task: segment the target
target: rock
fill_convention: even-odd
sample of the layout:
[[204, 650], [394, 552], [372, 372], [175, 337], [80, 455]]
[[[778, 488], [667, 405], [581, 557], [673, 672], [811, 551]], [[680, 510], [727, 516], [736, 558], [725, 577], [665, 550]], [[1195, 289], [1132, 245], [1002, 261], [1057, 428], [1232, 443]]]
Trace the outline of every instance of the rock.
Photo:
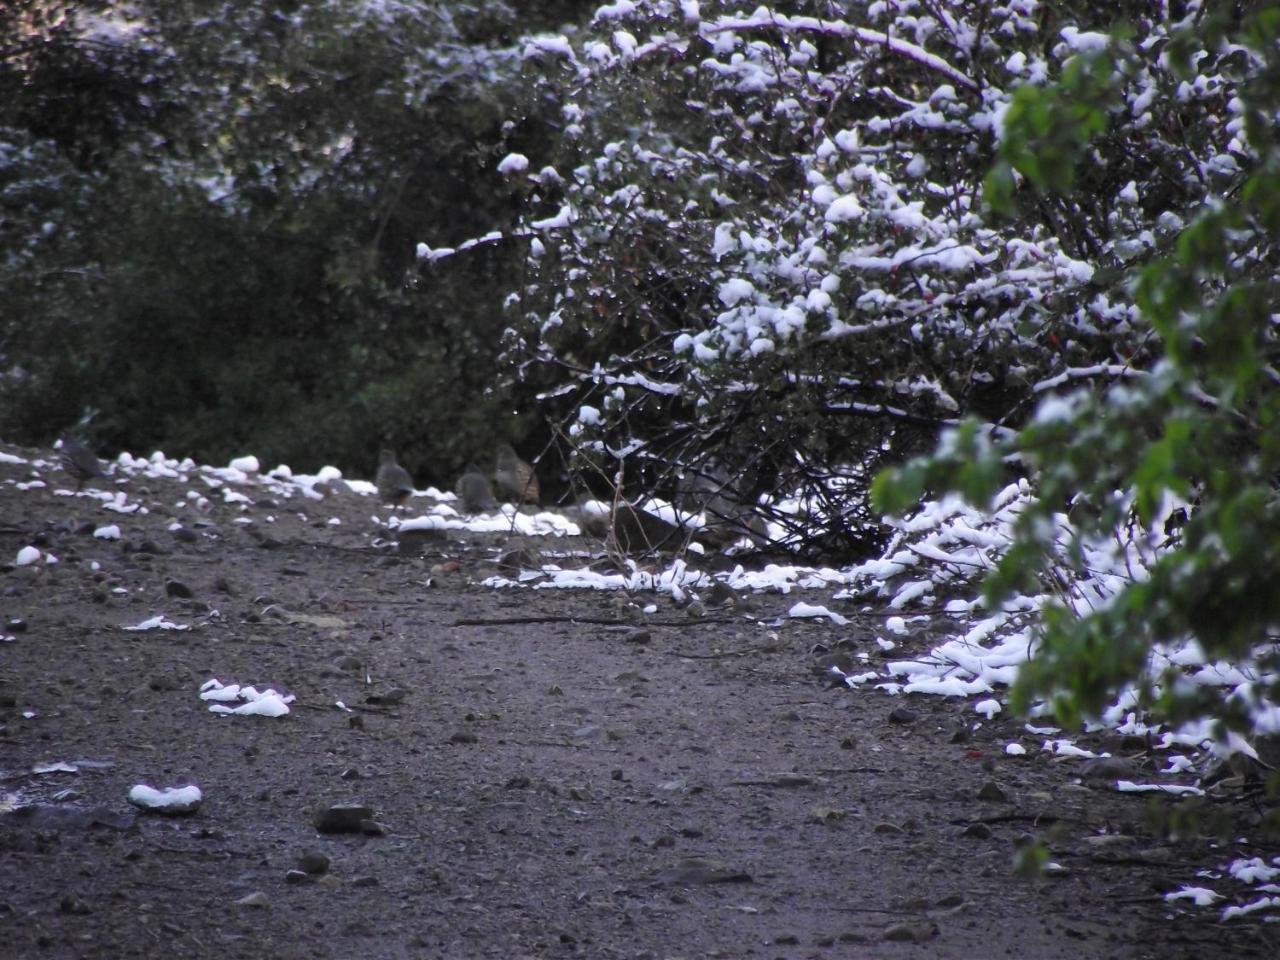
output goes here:
[[992, 831], [990, 827], [983, 823], [972, 823], [962, 831], [961, 836], [967, 838], [984, 840], [989, 839], [992, 835]]
[[355, 878], [352, 882], [352, 886], [359, 887], [371, 887], [376, 886], [380, 883], [376, 877], [366, 875]]
[[285, 879], [286, 883], [297, 884], [311, 882], [314, 878], [305, 871], [297, 869], [291, 869], [286, 872]]
[[349, 804], [340, 804], [318, 807], [313, 818], [313, 824], [319, 833], [362, 833], [364, 821], [371, 821], [373, 814], [372, 808], [363, 805]]
[[979, 790], [977, 796], [979, 800], [998, 802], [1003, 802], [1007, 800], [1007, 795], [998, 785], [991, 781], [986, 781]]
[[473, 731], [466, 729], [461, 729], [454, 732], [449, 739], [449, 743], [460, 744], [474, 744], [478, 742], [478, 737]]
[[269, 904], [269, 899], [266, 894], [260, 891], [255, 891], [247, 895], [234, 901], [236, 905], [249, 908], [266, 908]]

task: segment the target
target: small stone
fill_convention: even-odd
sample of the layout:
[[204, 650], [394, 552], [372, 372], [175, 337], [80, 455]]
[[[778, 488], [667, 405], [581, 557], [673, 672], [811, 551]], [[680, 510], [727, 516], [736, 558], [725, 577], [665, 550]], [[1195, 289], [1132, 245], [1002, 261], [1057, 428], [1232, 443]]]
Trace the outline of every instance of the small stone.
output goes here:
[[915, 711], [903, 706], [898, 706], [893, 709], [888, 716], [888, 721], [892, 723], [905, 725], [914, 723], [918, 719], [918, 715]]
[[340, 774], [340, 779], [350, 781], [363, 779], [360, 771], [352, 766], [343, 770]]
[[389, 828], [380, 822], [372, 819], [361, 820], [360, 828], [360, 832], [367, 836], [384, 836], [389, 832]]
[[998, 785], [991, 781], [986, 781], [979, 790], [977, 796], [979, 800], [998, 802], [1002, 802], [1007, 800], [1007, 795]]
[[355, 878], [352, 882], [352, 885], [356, 887], [371, 887], [376, 886], [380, 883], [376, 877], [367, 875]]
[[313, 877], [305, 871], [298, 869], [291, 869], [286, 872], [285, 881], [292, 884], [298, 884], [312, 881]]
[[322, 833], [361, 833], [364, 821], [370, 821], [374, 813], [369, 806], [350, 804], [339, 804], [319, 808], [314, 814], [313, 821], [316, 830]]
[[28, 625], [24, 619], [15, 617], [9, 620], [5, 628], [8, 632], [15, 633], [23, 633], [27, 631]]
[[192, 589], [183, 582], [173, 579], [168, 579], [165, 583], [165, 591], [167, 596], [185, 599], [188, 599], [194, 596]]
[[474, 744], [478, 742], [478, 737], [472, 730], [462, 729], [453, 733], [450, 737], [448, 742], [456, 744]]
[[235, 904], [239, 906], [251, 908], [264, 908], [268, 906], [270, 901], [266, 894], [260, 891], [256, 891], [236, 900]]
[[317, 876], [327, 873], [330, 867], [331, 862], [329, 857], [320, 851], [306, 851], [299, 859], [299, 864], [302, 870], [310, 875]]
[[963, 830], [961, 836], [963, 837], [982, 840], [989, 839], [992, 835], [992, 831], [990, 827], [983, 823], [972, 823]]

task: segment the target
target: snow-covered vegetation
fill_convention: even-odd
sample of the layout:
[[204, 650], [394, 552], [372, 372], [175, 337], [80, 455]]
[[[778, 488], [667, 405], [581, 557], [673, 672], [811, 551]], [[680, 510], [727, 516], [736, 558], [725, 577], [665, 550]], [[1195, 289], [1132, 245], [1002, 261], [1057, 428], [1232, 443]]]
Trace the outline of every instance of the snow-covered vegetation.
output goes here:
[[[1208, 712], [1262, 733], [1275, 728], [1277, 603], [1266, 581], [1280, 548], [1274, 440], [1276, 227], [1275, 68], [1278, 25], [1273, 11], [1242, 17], [1202, 4], [883, 3], [768, 5], [649, 1], [603, 5], [586, 31], [529, 39], [524, 54], [563, 116], [558, 165], [507, 165], [527, 193], [528, 280], [511, 294], [513, 355], [555, 372], [547, 398], [579, 460], [598, 473], [680, 492], [692, 478], [714, 478], [745, 502], [794, 505], [772, 517], [803, 542], [885, 554], [863, 568], [900, 607], [947, 602], [953, 611], [974, 611], [984, 582], [988, 614], [937, 654], [937, 670], [1009, 678], [1023, 660], [1018, 705], [1057, 693], [1062, 714], [1124, 717], [1139, 704], [1177, 721]], [[879, 480], [877, 506], [907, 514], [888, 540], [867, 495], [878, 468], [931, 449], [933, 454]], [[1204, 671], [1223, 657], [1241, 670], [1224, 696], [1183, 680], [1183, 665]], [[914, 506], [952, 488], [983, 511], [948, 500]]]

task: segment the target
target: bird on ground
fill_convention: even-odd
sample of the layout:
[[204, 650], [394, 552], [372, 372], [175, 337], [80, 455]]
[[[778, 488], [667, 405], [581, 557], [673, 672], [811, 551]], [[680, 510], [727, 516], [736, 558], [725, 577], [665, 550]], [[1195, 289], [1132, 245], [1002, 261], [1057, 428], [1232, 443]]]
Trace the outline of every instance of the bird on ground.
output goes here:
[[101, 462], [85, 443], [74, 438], [65, 438], [61, 441], [59, 454], [62, 468], [77, 480], [76, 490], [79, 491], [87, 480], [105, 478], [107, 475]]
[[457, 481], [455, 491], [461, 500], [464, 512], [470, 514], [497, 509], [489, 481], [479, 469], [472, 464], [468, 464], [466, 470]]
[[386, 503], [392, 504], [397, 507], [403, 506], [414, 492], [414, 485], [409, 472], [399, 465], [392, 450], [383, 448], [380, 452], [380, 461], [376, 476], [376, 485], [380, 498]]
[[540, 489], [538, 480], [532, 466], [520, 458], [508, 443], [497, 446], [494, 478], [500, 491], [518, 504], [522, 502], [536, 504], [540, 501]]

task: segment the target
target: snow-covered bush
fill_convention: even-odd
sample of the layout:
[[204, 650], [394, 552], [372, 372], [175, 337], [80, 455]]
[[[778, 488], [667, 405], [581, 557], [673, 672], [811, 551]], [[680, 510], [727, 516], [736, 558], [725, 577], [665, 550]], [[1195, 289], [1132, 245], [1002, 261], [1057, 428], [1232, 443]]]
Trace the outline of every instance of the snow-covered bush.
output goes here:
[[[653, 483], [687, 472], [731, 476], [746, 498], [783, 503], [797, 537], [864, 550], [884, 535], [866, 501], [875, 470], [943, 440], [934, 455], [880, 481], [880, 505], [906, 512], [928, 494], [956, 490], [981, 505], [1016, 476], [1033, 483], [998, 529], [986, 579], [994, 606], [1021, 595], [1049, 628], [1018, 692], [1024, 699], [1066, 686], [1068, 709], [1098, 713], [1124, 685], [1150, 676], [1152, 647], [1195, 635], [1209, 657], [1268, 658], [1280, 608], [1266, 582], [1280, 563], [1275, 335], [1276, 133], [1276, 12], [1187, 3], [889, 2], [750, 4], [622, 0], [599, 8], [588, 31], [529, 40], [525, 56], [563, 115], [562, 163], [518, 174], [530, 189], [528, 280], [511, 296], [519, 371], [550, 370], [549, 401], [560, 405], [567, 435], [585, 460], [626, 459], [629, 479]], [[1141, 689], [1173, 715], [1235, 709], [1172, 680]], [[954, 567], [957, 595], [975, 591], [980, 565]], [[940, 571], [951, 561], [924, 556], [899, 527], [894, 543]]]
[[580, 36], [535, 37], [525, 55], [563, 111], [563, 164], [522, 174], [531, 184], [529, 279], [512, 298], [524, 372], [534, 358], [554, 372], [566, 422], [581, 404], [604, 413], [573, 432], [580, 453], [627, 453], [633, 479], [700, 471], [710, 456], [740, 482], [746, 496], [799, 497], [817, 510], [793, 525], [825, 544], [866, 550], [882, 533], [864, 499], [874, 470], [931, 444], [939, 429], [973, 413], [1000, 430], [1021, 426], [1044, 391], [1134, 376], [1154, 358], [1120, 271], [1170, 243], [1191, 208], [1222, 189], [1233, 169], [1232, 80], [1215, 61], [1202, 63], [1202, 83], [1183, 83], [1161, 56], [1176, 25], [1151, 15], [1149, 3], [1126, 5], [1134, 27], [1126, 69], [1104, 78], [1116, 101], [1071, 197], [1014, 196], [1006, 221], [984, 217], [983, 184], [997, 152], [1016, 87], [1048, 83], [1111, 42], [1103, 32], [1118, 11], [1094, 4], [873, 2], [788, 4], [786, 8], [651, 1], [607, 4]]

